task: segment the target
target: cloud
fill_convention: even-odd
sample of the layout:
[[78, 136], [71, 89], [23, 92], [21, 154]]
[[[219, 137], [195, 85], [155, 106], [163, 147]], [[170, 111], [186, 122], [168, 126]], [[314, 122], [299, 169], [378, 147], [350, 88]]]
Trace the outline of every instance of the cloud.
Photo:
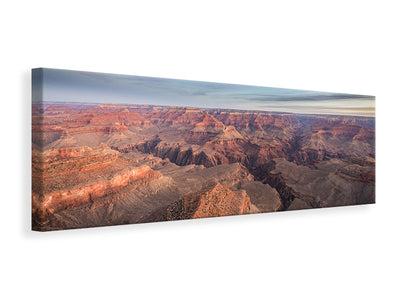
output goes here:
[[111, 103], [152, 104], [159, 105], [208, 107], [247, 109], [260, 109], [265, 110], [279, 108], [295, 111], [300, 110], [299, 106], [306, 107], [315, 107], [315, 109], [336, 111], [340, 107], [347, 107], [352, 106], [356, 110], [362, 111], [366, 107], [374, 108], [374, 97], [370, 96], [288, 89], [254, 86], [217, 83], [135, 76], [99, 73], [51, 69], [40, 69], [43, 74], [43, 95], [40, 94], [40, 81], [36, 74], [32, 74], [34, 83], [32, 87], [33, 100], [42, 99], [50, 101], [73, 102]]

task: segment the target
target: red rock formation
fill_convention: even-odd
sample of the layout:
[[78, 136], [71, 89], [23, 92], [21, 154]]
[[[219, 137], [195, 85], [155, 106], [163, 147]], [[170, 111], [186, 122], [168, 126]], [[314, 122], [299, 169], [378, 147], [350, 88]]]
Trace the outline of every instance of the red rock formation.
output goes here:
[[123, 112], [107, 113], [100, 114], [90, 119], [90, 125], [100, 125], [129, 126], [135, 125], [136, 126], [140, 125], [142, 126], [150, 124], [150, 121], [146, 120], [143, 116], [135, 112], [131, 112], [124, 110]]
[[224, 185], [217, 183], [199, 192], [187, 195], [183, 198], [156, 212], [156, 213], [149, 217], [148, 221], [158, 221], [177, 220], [213, 217], [245, 214], [250, 212], [250, 199], [244, 190], [232, 191]]
[[365, 167], [357, 165], [350, 165], [339, 169], [334, 173], [348, 180], [367, 182], [371, 182], [375, 181], [375, 170], [370, 167]]
[[103, 144], [96, 148], [84, 147], [63, 147], [41, 152], [34, 150], [32, 153], [32, 196], [33, 210], [42, 214], [79, 206], [95, 200], [105, 195], [116, 194], [123, 188], [129, 185], [133, 187], [145, 184], [160, 177], [160, 173], [145, 165], [137, 168], [129, 167], [129, 162], [122, 161], [118, 157], [118, 152], [111, 149]]
[[[78, 103], [65, 104], [41, 103], [32, 106], [32, 175], [34, 224], [40, 229], [47, 220], [49, 230], [67, 224], [72, 228], [92, 225], [134, 223], [152, 216], [156, 219], [179, 219], [247, 213], [250, 208], [248, 200], [250, 196], [252, 212], [283, 210], [297, 208], [332, 206], [339, 203], [371, 203], [375, 178], [375, 132], [373, 118], [300, 115], [284, 113], [139, 105], [109, 104], [102, 105]], [[69, 219], [69, 215], [86, 217], [80, 221]], [[113, 213], [114, 205], [118, 207], [118, 211]], [[305, 179], [306, 185], [298, 184]], [[212, 186], [204, 189], [212, 181]], [[280, 161], [277, 168], [275, 161]]]
[[[105, 195], [114, 194], [118, 197], [119, 192], [125, 187], [129, 185], [131, 189], [136, 188], [141, 185], [145, 185], [152, 181], [161, 177], [161, 174], [147, 166], [142, 166], [140, 168], [129, 170], [115, 176], [110, 179], [99, 181], [92, 184], [82, 186], [66, 190], [61, 190], [52, 192], [43, 196], [33, 195], [33, 202], [38, 204], [37, 209], [41, 209], [45, 213], [51, 213], [58, 210], [76, 207], [88, 203], [92, 202]], [[106, 203], [111, 203], [113, 200]]]

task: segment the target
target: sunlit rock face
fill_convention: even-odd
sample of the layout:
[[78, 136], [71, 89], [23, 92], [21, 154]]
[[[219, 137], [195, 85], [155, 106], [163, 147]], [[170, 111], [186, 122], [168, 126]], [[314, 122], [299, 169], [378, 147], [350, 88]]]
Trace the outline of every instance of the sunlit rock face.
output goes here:
[[366, 117], [310, 115], [217, 109], [206, 109], [142, 105], [120, 105], [73, 103], [44, 103], [32, 105], [32, 204], [33, 226], [34, 230], [50, 230], [223, 216], [274, 211], [371, 203], [375, 203], [375, 119]]

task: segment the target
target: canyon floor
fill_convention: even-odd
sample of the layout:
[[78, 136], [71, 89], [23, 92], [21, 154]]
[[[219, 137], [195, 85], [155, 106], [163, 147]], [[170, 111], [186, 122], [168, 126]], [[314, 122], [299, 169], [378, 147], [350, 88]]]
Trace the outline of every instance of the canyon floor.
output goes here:
[[141, 105], [131, 105], [43, 102], [32, 105], [32, 229], [42, 231], [198, 218], [374, 203], [375, 199], [375, 118], [326, 115], [305, 115], [286, 113]]

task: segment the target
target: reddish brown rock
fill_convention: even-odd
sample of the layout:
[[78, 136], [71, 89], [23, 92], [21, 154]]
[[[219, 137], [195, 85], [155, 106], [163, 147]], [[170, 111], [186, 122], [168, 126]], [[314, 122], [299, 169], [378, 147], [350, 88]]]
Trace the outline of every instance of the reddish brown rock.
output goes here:
[[36, 230], [47, 230], [130, 223], [163, 219], [175, 219], [201, 217], [271, 211], [368, 203], [374, 202], [375, 174], [375, 118], [337, 116], [305, 115], [256, 111], [118, 104], [58, 103], [46, 102], [32, 105], [32, 165], [33, 223]]
[[177, 220], [212, 217], [238, 215], [249, 213], [251, 204], [250, 200], [245, 191], [241, 190], [236, 191], [232, 191], [224, 185], [218, 183], [196, 193], [190, 194], [179, 200], [160, 210], [148, 218], [147, 221], [158, 221]]

